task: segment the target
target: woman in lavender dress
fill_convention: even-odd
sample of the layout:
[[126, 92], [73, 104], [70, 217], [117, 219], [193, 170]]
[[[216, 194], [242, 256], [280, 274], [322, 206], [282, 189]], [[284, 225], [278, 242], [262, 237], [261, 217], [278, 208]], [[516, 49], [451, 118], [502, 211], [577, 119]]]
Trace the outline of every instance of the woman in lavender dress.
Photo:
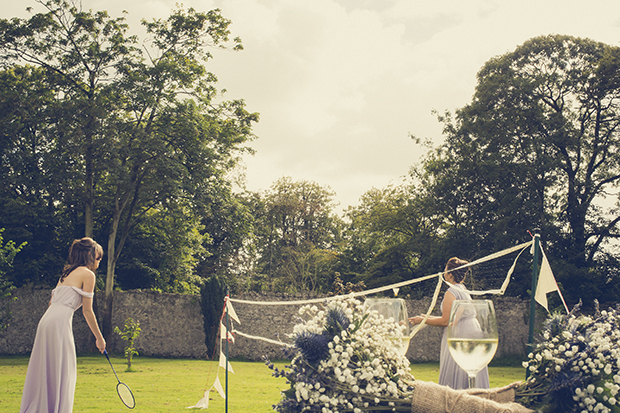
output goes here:
[[20, 413], [72, 413], [77, 373], [76, 362], [76, 353], [72, 328], [73, 313], [78, 307], [83, 306], [83, 314], [96, 340], [96, 346], [103, 354], [106, 344], [98, 326], [92, 307], [95, 282], [95, 272], [103, 255], [103, 248], [89, 237], [73, 241], [69, 251], [68, 263], [63, 270], [61, 278], [52, 293], [49, 306], [39, 323], [28, 367], [21, 404]]
[[[427, 325], [444, 327], [441, 344], [440, 361], [439, 384], [447, 386], [454, 389], [465, 389], [469, 388], [468, 375], [456, 362], [450, 354], [447, 343], [447, 328], [449, 321], [452, 305], [455, 300], [471, 300], [471, 297], [463, 283], [467, 270], [466, 268], [459, 268], [469, 263], [453, 256], [447, 263], [444, 272], [444, 279], [451, 285], [445, 294], [441, 304], [442, 312], [442, 316], [430, 316], [426, 321]], [[476, 378], [476, 387], [481, 388], [490, 388], [487, 366], [479, 372]], [[424, 316], [417, 316], [409, 319], [412, 324], [420, 324]]]

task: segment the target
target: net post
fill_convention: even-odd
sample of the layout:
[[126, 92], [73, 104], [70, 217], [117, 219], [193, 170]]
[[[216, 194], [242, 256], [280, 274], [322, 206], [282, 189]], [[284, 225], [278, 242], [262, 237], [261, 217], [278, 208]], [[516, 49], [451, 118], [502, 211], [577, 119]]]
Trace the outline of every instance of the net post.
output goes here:
[[229, 354], [229, 337], [228, 337], [230, 329], [230, 321], [228, 305], [229, 305], [229, 289], [227, 286], [226, 293], [226, 333], [225, 342], [226, 350], [225, 355], [226, 359], [225, 378], [225, 412], [228, 413], [228, 376]]
[[[536, 304], [535, 297], [537, 285], [538, 273], [538, 266], [540, 246], [540, 229], [534, 229], [534, 245], [532, 271], [532, 281], [530, 297], [530, 307], [529, 328], [529, 332], [527, 348], [527, 353], [530, 354], [534, 348], [534, 334], [535, 318]], [[526, 380], [529, 376], [529, 370], [526, 370]]]

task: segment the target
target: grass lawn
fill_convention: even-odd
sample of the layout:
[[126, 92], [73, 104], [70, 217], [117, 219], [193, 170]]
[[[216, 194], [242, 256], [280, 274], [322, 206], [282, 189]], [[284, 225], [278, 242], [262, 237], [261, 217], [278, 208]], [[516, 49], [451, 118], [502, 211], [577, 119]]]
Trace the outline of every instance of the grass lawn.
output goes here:
[[[110, 356], [121, 381], [129, 385], [136, 399], [135, 411], [152, 413], [165, 412], [189, 412], [186, 407], [194, 405], [202, 398], [204, 390], [212, 385], [218, 373], [223, 388], [225, 384], [225, 371], [218, 367], [218, 361], [171, 359], [140, 357], [133, 358], [132, 372], [127, 372], [124, 358]], [[234, 361], [230, 362], [235, 374], [229, 373], [229, 412], [266, 413], [273, 411], [271, 406], [280, 400], [280, 391], [286, 388], [285, 379], [271, 377], [271, 371], [263, 363]], [[104, 356], [78, 356], [78, 375], [73, 413], [90, 412], [129, 412], [116, 395], [116, 380]], [[17, 356], [1, 356], [0, 361], [0, 412], [18, 412], [29, 357]], [[525, 370], [514, 363], [504, 367], [496, 363], [489, 368], [491, 387], [498, 387], [524, 379]], [[438, 363], [412, 364], [412, 374], [419, 380], [437, 382], [439, 370]], [[209, 405], [211, 411], [224, 412], [224, 400], [212, 389]], [[287, 362], [280, 362], [275, 365], [281, 369]]]

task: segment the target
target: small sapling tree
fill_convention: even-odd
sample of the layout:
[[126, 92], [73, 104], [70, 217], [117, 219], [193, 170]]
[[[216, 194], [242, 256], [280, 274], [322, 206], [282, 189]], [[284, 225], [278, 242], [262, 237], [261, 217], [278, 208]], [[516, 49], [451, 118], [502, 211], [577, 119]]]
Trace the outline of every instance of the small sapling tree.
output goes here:
[[117, 325], [114, 330], [114, 332], [120, 335], [122, 339], [126, 341], [125, 352], [125, 356], [127, 360], [127, 370], [130, 371], [133, 356], [138, 354], [134, 346], [135, 339], [139, 337], [141, 330], [139, 321], [135, 321], [130, 317], [125, 320], [124, 328], [122, 332]]

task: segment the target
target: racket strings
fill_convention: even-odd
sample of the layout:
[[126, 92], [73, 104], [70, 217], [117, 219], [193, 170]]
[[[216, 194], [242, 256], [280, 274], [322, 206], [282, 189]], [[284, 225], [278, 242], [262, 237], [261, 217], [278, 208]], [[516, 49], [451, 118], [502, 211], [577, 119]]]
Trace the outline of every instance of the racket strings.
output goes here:
[[121, 400], [128, 408], [133, 409], [135, 406], [135, 400], [133, 395], [130, 389], [125, 383], [119, 382], [117, 385], [117, 392]]

